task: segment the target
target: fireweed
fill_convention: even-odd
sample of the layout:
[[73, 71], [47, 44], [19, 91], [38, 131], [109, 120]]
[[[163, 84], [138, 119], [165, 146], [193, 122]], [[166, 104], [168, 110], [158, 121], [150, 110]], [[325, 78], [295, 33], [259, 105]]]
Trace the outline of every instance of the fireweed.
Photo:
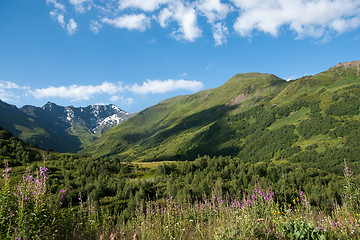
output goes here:
[[[319, 207], [311, 206], [308, 198], [303, 190], [299, 189], [299, 195], [287, 203], [280, 203], [276, 201], [273, 191], [265, 191], [258, 185], [251, 194], [242, 194], [232, 197], [226, 197], [218, 192], [208, 196], [204, 196], [200, 201], [192, 202], [185, 199], [181, 200], [170, 197], [166, 199], [160, 199], [153, 201], [148, 201], [143, 204], [138, 205], [133, 218], [118, 232], [126, 239], [138, 237], [144, 239], [268, 239], [360, 239], [360, 214], [359, 209], [352, 206], [358, 206], [359, 187], [355, 183], [351, 171], [345, 163], [344, 172], [345, 176], [344, 195], [342, 199], [343, 204], [334, 203], [334, 209], [331, 215], [325, 214]], [[355, 201], [350, 204], [350, 200]]]
[[325, 214], [321, 209], [311, 206], [305, 193], [300, 188], [298, 196], [285, 203], [277, 202], [273, 192], [256, 185], [254, 190], [248, 194], [241, 192], [235, 196], [229, 196], [216, 189], [211, 195], [205, 195], [197, 201], [191, 201], [187, 199], [178, 199], [171, 196], [154, 200], [150, 200], [139, 203], [131, 218], [126, 222], [122, 222], [122, 215], [110, 215], [110, 213], [95, 207], [92, 199], [86, 198], [79, 194], [78, 204], [63, 206], [68, 189], [63, 189], [56, 193], [50, 193], [47, 184], [49, 172], [45, 166], [38, 169], [33, 176], [28, 170], [16, 186], [11, 187], [10, 182], [12, 169], [6, 166], [2, 173], [0, 195], [0, 239], [141, 239], [272, 239], [360, 239], [359, 187], [355, 183], [353, 174], [345, 161], [344, 172], [344, 193], [340, 203], [335, 203], [332, 214]]
[[2, 175], [0, 197], [0, 239], [73, 239], [78, 231], [80, 235], [87, 236], [95, 236], [97, 220], [93, 202], [89, 199], [86, 205], [82, 203], [84, 209], [88, 209], [84, 216], [81, 210], [75, 211], [71, 206], [62, 208], [63, 202], [66, 196], [67, 189], [60, 190], [58, 194], [51, 194], [48, 189], [47, 183], [49, 172], [45, 166], [40, 168], [32, 175], [28, 168], [26, 173], [16, 185], [11, 187], [10, 182], [10, 178], [11, 168], [8, 168], [5, 162], [5, 168]]

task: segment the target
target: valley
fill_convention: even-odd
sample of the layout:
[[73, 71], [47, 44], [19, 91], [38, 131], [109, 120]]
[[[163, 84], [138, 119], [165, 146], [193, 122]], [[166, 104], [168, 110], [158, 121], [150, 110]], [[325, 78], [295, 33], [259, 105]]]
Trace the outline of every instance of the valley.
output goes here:
[[[359, 218], [360, 130], [360, 61], [338, 65], [318, 74], [286, 82], [272, 74], [252, 73], [237, 74], [220, 87], [167, 99], [136, 114], [129, 114], [113, 105], [101, 106], [91, 106], [84, 108], [62, 107], [50, 102], [41, 108], [26, 106], [20, 108], [1, 102], [0, 157], [4, 159], [1, 200], [1, 236], [5, 236], [13, 227], [6, 222], [8, 210], [21, 212], [26, 218], [13, 214], [29, 233], [30, 239], [40, 236], [47, 237], [47, 233], [55, 229], [57, 238], [99, 239], [100, 235], [109, 238], [130, 239], [140, 236], [147, 239], [194, 238], [247, 239], [251, 238], [268, 239], [293, 239], [302, 231], [306, 239], [356, 239], [360, 233], [358, 222]], [[37, 148], [51, 143], [59, 142], [77, 147], [75, 152], [58, 152]], [[24, 189], [35, 189], [40, 193], [32, 195]], [[20, 208], [26, 196], [29, 208]], [[34, 215], [42, 225], [31, 224]], [[68, 137], [76, 137], [78, 146]], [[47, 215], [57, 224], [49, 223]], [[37, 212], [40, 205], [43, 212]]]

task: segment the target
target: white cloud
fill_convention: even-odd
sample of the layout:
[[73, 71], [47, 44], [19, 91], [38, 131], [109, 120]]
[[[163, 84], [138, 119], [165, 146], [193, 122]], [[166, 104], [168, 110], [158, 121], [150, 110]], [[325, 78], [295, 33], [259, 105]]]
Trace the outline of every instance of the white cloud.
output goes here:
[[150, 25], [150, 18], [148, 17], [144, 14], [134, 14], [130, 15], [123, 15], [114, 19], [104, 18], [102, 20], [103, 23], [106, 23], [118, 28], [125, 28], [129, 30], [134, 30], [145, 31]]
[[0, 99], [4, 101], [10, 101], [10, 102], [14, 101], [24, 95], [24, 91], [29, 89], [29, 87], [25, 86], [20, 86], [17, 84], [13, 82], [7, 81], [0, 81]]
[[19, 86], [18, 84], [8, 81], [0, 81], [0, 89], [29, 89], [29, 87], [23, 86]]
[[[125, 28], [129, 30], [145, 31], [150, 28], [154, 18], [162, 28], [166, 28], [176, 40], [193, 42], [201, 37], [204, 28], [210, 27], [213, 32], [215, 45], [225, 44], [230, 30], [225, 26], [233, 26], [233, 31], [244, 37], [251, 37], [254, 32], [263, 32], [277, 37], [282, 31], [290, 30], [296, 33], [296, 38], [312, 37], [328, 40], [335, 34], [339, 34], [356, 29], [360, 27], [360, 0], [230, 0], [226, 1], [222, 0], [103, 0], [99, 1], [91, 0], [46, 0], [47, 4], [54, 9], [49, 13], [70, 35], [75, 34], [78, 28], [76, 17], [80, 14], [90, 13], [89, 29], [97, 34], [104, 23], [117, 28]], [[75, 16], [73, 10], [68, 12], [69, 8], [75, 10]]]
[[173, 13], [169, 8], [166, 8], [162, 9], [158, 16], [158, 20], [161, 27], [166, 28], [168, 24], [170, 19], [172, 18], [173, 14]]
[[102, 26], [102, 24], [97, 21], [92, 20], [90, 23], [90, 28], [93, 33], [97, 34], [101, 28]]
[[111, 102], [115, 102], [119, 100], [121, 98], [118, 96], [111, 96], [110, 99]]
[[74, 7], [76, 12], [82, 13], [86, 13], [85, 12], [90, 10], [92, 7], [92, 0], [69, 0], [70, 4], [72, 4]]
[[65, 18], [63, 14], [56, 11], [51, 11], [50, 14], [52, 17], [56, 19], [56, 20], [60, 25], [63, 28], [67, 31], [69, 35], [74, 35], [77, 29], [77, 24], [73, 18], [70, 19], [68, 23], [65, 22]]
[[145, 11], [151, 11], [151, 12], [160, 8], [160, 6], [167, 3], [171, 1], [172, 0], [120, 0], [119, 3], [119, 8], [122, 10], [129, 8], [139, 9]]
[[77, 24], [74, 20], [74, 19], [71, 18], [66, 26], [66, 29], [69, 34], [69, 35], [73, 35], [76, 32], [77, 28]]
[[96, 95], [106, 94], [110, 96], [110, 101], [115, 102], [120, 100], [124, 103], [130, 104], [135, 100], [132, 98], [126, 98], [117, 95], [118, 93], [131, 92], [136, 94], [161, 93], [166, 93], [172, 91], [180, 90], [197, 91], [201, 89], [204, 85], [202, 82], [192, 80], [192, 81], [180, 79], [181, 80], [174, 80], [170, 79], [168, 80], [148, 80], [140, 85], [136, 84], [128, 85], [123, 87], [120, 82], [116, 83], [106, 82], [106, 81], [99, 85], [80, 85], [62, 86], [56, 87], [52, 86], [45, 88], [40, 88], [32, 90], [26, 87], [21, 87], [15, 84], [8, 82], [0, 83], [0, 90], [12, 88], [22, 89], [26, 89], [28, 93], [38, 99], [58, 97], [73, 100], [71, 101], [89, 100]]
[[157, 18], [160, 24], [163, 28], [167, 27], [168, 23], [171, 21], [176, 21], [179, 26], [178, 30], [172, 32], [172, 36], [178, 40], [184, 40], [192, 42], [201, 36], [202, 31], [198, 25], [197, 20], [197, 16], [196, 11], [192, 5], [188, 4], [184, 5], [181, 1], [175, 1], [169, 4], [168, 7], [162, 9], [159, 14], [158, 18]]
[[55, 17], [58, 23], [64, 28], [66, 27], [65, 20], [64, 21], [64, 16], [63, 14], [59, 14], [55, 12], [50, 12], [50, 15]]
[[223, 24], [219, 22], [213, 25], [213, 36], [215, 41], [215, 45], [218, 46], [222, 45], [222, 44], [227, 42], [228, 28]]
[[108, 82], [104, 82], [100, 85], [95, 86], [91, 85], [84, 86], [72, 85], [67, 87], [65, 86], [55, 87], [51, 86], [47, 88], [37, 89], [29, 92], [35, 97], [39, 99], [43, 98], [56, 97], [71, 99], [74, 101], [83, 100], [89, 100], [93, 95], [106, 94], [112, 95], [116, 93], [121, 92], [124, 90], [121, 85], [121, 83], [116, 83], [118, 84]]
[[57, 2], [56, 0], [46, 0], [46, 2], [48, 5], [52, 5], [56, 8], [55, 9], [63, 11], [65, 11], [65, 5], [62, 4]]
[[205, 15], [209, 22], [213, 22], [215, 21], [224, 19], [229, 13], [229, 12], [233, 10], [233, 8], [231, 5], [222, 3], [221, 2], [220, 0], [198, 0], [196, 4], [196, 8], [204, 15]]
[[344, 19], [336, 19], [330, 24], [331, 28], [332, 28], [338, 32], [341, 33], [351, 30], [352, 30], [360, 26], [360, 17], [356, 17], [358, 18], [353, 18], [348, 20]]
[[296, 32], [299, 37], [303, 37], [308, 36], [317, 38], [325, 35], [327, 31], [335, 31], [341, 33], [350, 29], [354, 29], [360, 25], [360, 2], [357, 0], [318, 0], [314, 1], [294, 0], [290, 1], [286, 0], [231, 0], [239, 9], [239, 16], [234, 25], [234, 29], [242, 36], [250, 36], [255, 29], [272, 35], [277, 36], [281, 27], [286, 26]]
[[134, 99], [130, 97], [129, 98], [125, 98], [121, 96], [112, 96], [111, 95], [110, 100], [112, 103], [117, 102], [119, 102], [120, 100], [121, 104], [129, 106], [130, 105], [134, 102]]
[[5, 89], [1, 89], [0, 87], [0, 100], [7, 102], [9, 102], [16, 101], [14, 100], [21, 98], [18, 95], [12, 92], [6, 91]]
[[129, 87], [128, 86], [128, 90], [134, 93], [138, 94], [142, 94], [153, 93], [153, 94], [160, 93], [164, 93], [172, 91], [180, 90], [180, 89], [192, 91], [197, 91], [201, 89], [204, 85], [202, 82], [196, 81], [190, 81], [181, 79], [179, 80], [174, 80], [170, 79], [168, 80], [148, 80], [141, 85], [135, 84]]

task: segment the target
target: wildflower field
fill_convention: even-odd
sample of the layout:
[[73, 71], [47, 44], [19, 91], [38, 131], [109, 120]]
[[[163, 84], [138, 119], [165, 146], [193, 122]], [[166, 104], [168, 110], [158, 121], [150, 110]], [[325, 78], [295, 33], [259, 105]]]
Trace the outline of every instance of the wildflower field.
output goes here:
[[1, 182], [0, 205], [0, 239], [7, 239], [360, 239], [360, 209], [359, 205], [360, 191], [349, 168], [345, 162], [343, 191], [341, 204], [334, 201], [331, 212], [323, 210], [318, 206], [311, 204], [305, 192], [299, 188], [297, 196], [287, 201], [280, 201], [272, 190], [255, 182], [252, 192], [239, 192], [233, 195], [223, 191], [221, 187], [214, 187], [209, 195], [204, 193], [200, 198], [196, 199], [167, 196], [163, 197], [146, 198], [136, 202], [133, 211], [126, 219], [121, 212], [116, 212], [96, 204], [91, 197], [84, 197], [80, 191], [76, 201], [66, 201], [68, 189], [61, 189], [56, 192], [51, 192], [49, 188], [49, 170], [45, 165], [32, 172], [28, 169], [22, 177], [12, 182], [12, 169], [6, 166], [3, 170]]

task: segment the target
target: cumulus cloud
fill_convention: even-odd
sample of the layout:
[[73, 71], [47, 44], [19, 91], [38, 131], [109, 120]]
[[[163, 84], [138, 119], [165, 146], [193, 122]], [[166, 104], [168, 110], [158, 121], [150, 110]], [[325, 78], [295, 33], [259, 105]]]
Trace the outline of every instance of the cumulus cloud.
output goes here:
[[[165, 93], [178, 90], [198, 91], [205, 85], [201, 82], [193, 80], [192, 81], [180, 79], [181, 80], [174, 80], [170, 79], [168, 80], [148, 80], [141, 85], [135, 84], [124, 86], [119, 82], [118, 83], [104, 82], [99, 85], [80, 85], [62, 86], [56, 87], [52, 86], [45, 88], [40, 88], [32, 90], [27, 90], [31, 95], [38, 99], [56, 97], [69, 99], [73, 101], [89, 100], [96, 95], [106, 94], [110, 96], [110, 100], [114, 102], [120, 100], [129, 104], [135, 101], [131, 98], [126, 98], [117, 95], [121, 93], [129, 92], [142, 95], [150, 93], [154, 94], [159, 93]], [[0, 83], [0, 89], [5, 89], [10, 87], [15, 88], [22, 88], [7, 82], [2, 85]]]
[[209, 22], [212, 22], [226, 18], [229, 13], [233, 10], [233, 7], [229, 4], [220, 3], [222, 2], [219, 0], [198, 0], [196, 4], [196, 8], [207, 18]]
[[100, 85], [92, 86], [94, 85], [80, 86], [76, 85], [66, 86], [55, 87], [51, 86], [47, 88], [38, 89], [30, 90], [30, 94], [31, 94], [36, 98], [40, 99], [42, 98], [57, 97], [70, 99], [74, 101], [84, 100], [88, 100], [95, 95], [103, 94], [107, 94], [112, 95], [116, 93], [121, 92], [124, 90], [121, 85], [121, 83], [116, 83], [104, 82]]
[[90, 23], [90, 28], [93, 33], [97, 34], [101, 28], [102, 26], [102, 24], [97, 21], [92, 20]]
[[215, 45], [217, 46], [222, 45], [222, 44], [227, 42], [228, 28], [223, 24], [219, 22], [213, 25], [213, 36], [215, 41]]
[[150, 25], [150, 18], [148, 17], [144, 14], [133, 14], [129, 15], [123, 15], [114, 19], [104, 18], [102, 20], [103, 23], [109, 24], [115, 26], [113, 27], [121, 28], [125, 28], [129, 30], [134, 30], [145, 31]]
[[53, 5], [55, 9], [63, 11], [65, 11], [65, 5], [62, 4], [57, 2], [56, 0], [46, 0], [46, 3], [49, 5]]
[[60, 25], [63, 28], [67, 31], [69, 35], [74, 35], [77, 29], [77, 24], [73, 18], [70, 19], [68, 23], [65, 22], [65, 18], [63, 14], [59, 13], [56, 11], [52, 11], [51, 10], [50, 15], [56, 19], [56, 20]]
[[202, 31], [198, 25], [197, 20], [197, 16], [196, 12], [194, 8], [191, 4], [184, 4], [179, 1], [174, 1], [165, 8], [160, 11], [158, 18], [160, 24], [163, 28], [167, 27], [168, 23], [172, 21], [177, 22], [179, 26], [178, 30], [173, 31], [171, 35], [178, 40], [184, 40], [192, 42], [201, 36]]
[[70, 4], [72, 4], [74, 7], [76, 12], [82, 13], [86, 13], [85, 12], [90, 10], [92, 7], [92, 0], [69, 0]]
[[308, 36], [317, 38], [323, 36], [326, 31], [332, 30], [340, 33], [350, 29], [357, 28], [360, 24], [360, 2], [356, 0], [322, 0], [312, 1], [294, 0], [290, 1], [282, 0], [255, 0], [251, 1], [245, 0], [231, 0], [239, 9], [239, 16], [234, 24], [234, 29], [242, 36], [250, 36], [254, 30], [264, 32], [277, 37], [281, 27], [286, 26], [296, 32], [299, 37], [303, 37]]
[[77, 28], [77, 24], [74, 20], [74, 19], [71, 18], [66, 26], [66, 29], [69, 34], [69, 35], [73, 35], [76, 32]]
[[135, 84], [129, 87], [128, 86], [128, 90], [134, 93], [138, 94], [142, 94], [154, 93], [152, 94], [160, 93], [164, 93], [183, 89], [181, 90], [198, 91], [204, 86], [202, 82], [196, 81], [194, 80], [192, 81], [180, 79], [181, 80], [174, 80], [170, 79], [168, 80], [148, 80], [141, 85]]
[[119, 9], [123, 10], [129, 8], [139, 9], [145, 11], [151, 11], [151, 12], [158, 9], [162, 5], [170, 2], [172, 0], [120, 0], [119, 3]]
[[[305, 37], [331, 39], [332, 34], [340, 34], [360, 27], [360, 0], [230, 0], [226, 1], [222, 0], [103, 0], [99, 1], [89, 0], [46, 0], [47, 4], [54, 9], [50, 13], [54, 18], [70, 35], [76, 33], [78, 26], [75, 20], [79, 13], [84, 14], [89, 12], [90, 19], [88, 25], [91, 31], [98, 33], [104, 23], [114, 27], [142, 31], [148, 30], [155, 23], [169, 30], [169, 35], [173, 36], [176, 40], [193, 42], [202, 37], [203, 28], [210, 27], [213, 33], [215, 45], [221, 45], [226, 43], [231, 30], [243, 37], [251, 38], [254, 32], [261, 32], [275, 36], [284, 31], [290, 30], [296, 33], [296, 39]], [[77, 14], [73, 14], [69, 9], [74, 9]]]

